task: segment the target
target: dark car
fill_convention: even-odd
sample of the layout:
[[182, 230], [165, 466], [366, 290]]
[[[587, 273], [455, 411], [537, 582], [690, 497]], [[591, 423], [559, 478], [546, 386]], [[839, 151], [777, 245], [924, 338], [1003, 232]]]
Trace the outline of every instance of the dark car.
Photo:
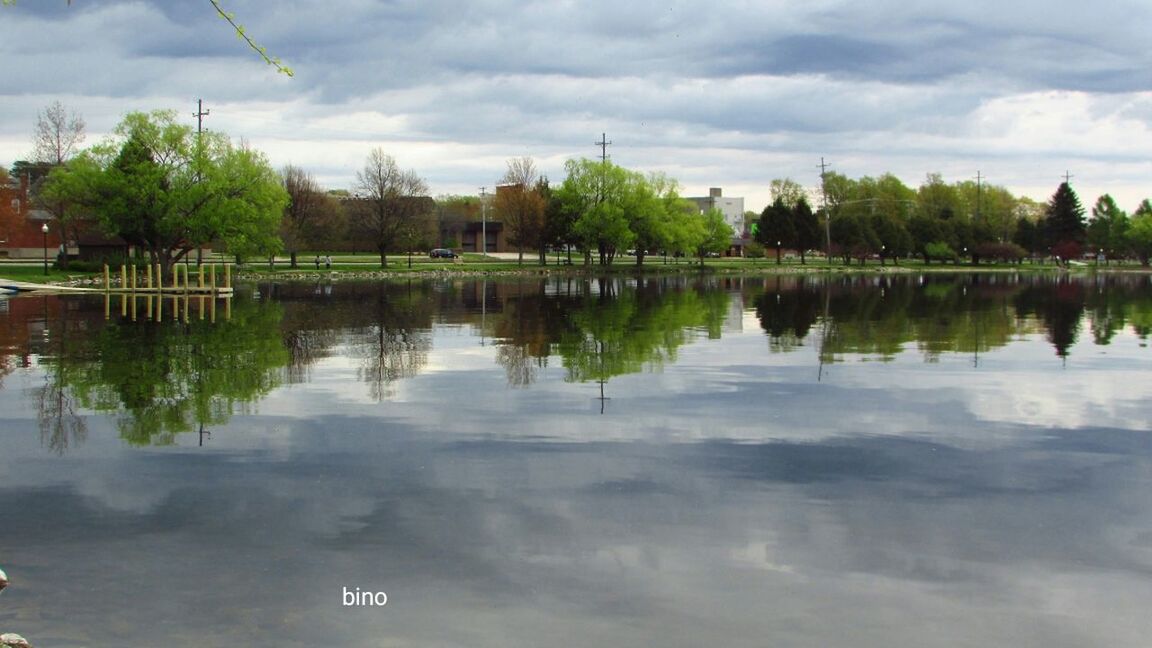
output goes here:
[[432, 249], [429, 254], [429, 258], [446, 258], [450, 259], [455, 258], [459, 256], [450, 249], [443, 249], [440, 248], [436, 249]]

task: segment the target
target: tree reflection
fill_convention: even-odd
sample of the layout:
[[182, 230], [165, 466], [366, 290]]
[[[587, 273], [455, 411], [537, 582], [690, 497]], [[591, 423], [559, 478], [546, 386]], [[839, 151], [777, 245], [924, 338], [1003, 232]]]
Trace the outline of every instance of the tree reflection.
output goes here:
[[277, 386], [288, 356], [277, 335], [281, 311], [277, 305], [255, 300], [237, 299], [229, 321], [102, 321], [91, 300], [52, 300], [63, 305], [57, 318], [47, 321], [43, 360], [45, 385], [39, 392], [40, 429], [47, 446], [62, 453], [72, 441], [82, 440], [87, 429], [77, 407], [116, 413], [116, 423], [122, 438], [133, 444], [172, 444], [176, 434], [222, 423]]
[[940, 275], [916, 277], [850, 277], [819, 281], [797, 278], [776, 278], [760, 283], [759, 290], [749, 295], [772, 352], [788, 352], [803, 344], [815, 324], [820, 323], [823, 333], [820, 349], [822, 363], [839, 362], [847, 353], [887, 361], [914, 345], [932, 363], [945, 354], [970, 354], [978, 365], [980, 355], [1004, 346], [1022, 335], [1042, 331], [1061, 358], [1068, 355], [1087, 319], [1096, 344], [1106, 344], [1127, 325], [1143, 338], [1152, 323], [1152, 296], [1137, 278], [1119, 276], [1086, 278], [1002, 275]]
[[506, 299], [501, 317], [494, 327], [501, 349], [496, 360], [505, 368], [510, 385], [521, 386], [535, 380], [535, 367], [544, 366], [549, 355], [559, 356], [569, 382], [603, 382], [614, 376], [658, 368], [665, 362], [672, 360], [681, 346], [700, 336], [718, 337], [729, 306], [730, 295], [703, 281], [688, 283], [666, 279], [627, 280], [616, 278], [604, 278], [591, 283], [559, 281], [522, 284]]
[[429, 282], [407, 282], [403, 283], [353, 283], [336, 285], [272, 284], [261, 285], [260, 290], [285, 307], [285, 316], [281, 339], [289, 354], [288, 377], [290, 381], [306, 380], [311, 366], [319, 360], [329, 356], [338, 345], [347, 345], [350, 354], [360, 360], [356, 378], [367, 384], [370, 398], [379, 402], [390, 398], [396, 381], [416, 376], [426, 366], [430, 349], [433, 314], [440, 308]]

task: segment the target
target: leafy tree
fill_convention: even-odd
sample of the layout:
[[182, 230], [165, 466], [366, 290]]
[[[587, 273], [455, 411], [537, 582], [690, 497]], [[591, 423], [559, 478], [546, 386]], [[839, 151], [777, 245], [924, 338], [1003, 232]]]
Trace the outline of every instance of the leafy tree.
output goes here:
[[1110, 195], [1105, 194], [1099, 197], [1092, 210], [1092, 217], [1088, 224], [1086, 233], [1088, 244], [1098, 250], [1106, 251], [1109, 257], [1114, 257], [1126, 248], [1126, 236], [1129, 225], [1128, 215], [1118, 206]]
[[574, 232], [574, 225], [577, 217], [577, 213], [565, 205], [546, 177], [541, 177], [537, 184], [537, 191], [544, 199], [545, 205], [542, 241], [544, 245], [564, 246], [568, 251], [569, 257], [567, 262], [571, 263], [571, 247], [578, 242]]
[[809, 205], [807, 200], [802, 197], [791, 209], [791, 219], [794, 225], [796, 234], [795, 243], [802, 265], [806, 263], [806, 254], [808, 250], [819, 248], [823, 239], [823, 234], [818, 218]]
[[1030, 255], [1035, 256], [1039, 254], [1044, 247], [1043, 240], [1043, 235], [1040, 227], [1037, 222], [1029, 218], [1021, 218], [1017, 223], [1015, 232], [1013, 236], [1013, 242], [1018, 245]]
[[130, 112], [116, 128], [112, 138], [84, 152], [65, 165], [53, 170], [43, 191], [47, 199], [65, 201], [91, 214], [105, 231], [145, 250], [152, 261], [167, 270], [192, 250], [218, 239], [236, 254], [270, 254], [279, 249], [278, 226], [288, 198], [278, 176], [262, 154], [244, 146], [236, 147], [221, 133], [205, 133], [199, 137], [187, 126], [177, 123], [175, 111], [155, 111], [151, 113]]
[[850, 263], [850, 258], [858, 258], [862, 266], [868, 256], [878, 252], [881, 244], [879, 239], [866, 218], [857, 214], [847, 213], [834, 216], [831, 223], [831, 232], [832, 240], [844, 257], [845, 263]]
[[635, 239], [625, 211], [625, 193], [630, 180], [628, 171], [609, 162], [582, 159], [567, 161], [565, 166], [567, 175], [558, 192], [563, 208], [576, 215], [573, 230], [581, 248], [588, 253], [595, 249], [602, 265], [610, 264], [617, 251], [631, 246]]
[[885, 258], [891, 257], [897, 260], [910, 254], [913, 248], [913, 239], [908, 229], [901, 218], [890, 213], [875, 213], [868, 221], [874, 233], [875, 232], [880, 243], [880, 258], [883, 265]]
[[807, 190], [801, 185], [790, 178], [783, 178], [770, 181], [769, 187], [773, 202], [780, 199], [787, 208], [793, 208], [802, 201], [807, 201]]
[[1152, 258], [1152, 202], [1146, 199], [1140, 203], [1131, 220], [1131, 224], [1126, 234], [1126, 239], [1133, 252], [1144, 266], [1149, 266]]
[[698, 216], [699, 227], [697, 231], [699, 237], [695, 244], [696, 253], [702, 266], [706, 255], [710, 254], [719, 254], [725, 251], [731, 245], [732, 235], [732, 230], [725, 220], [723, 212], [714, 208]]
[[797, 229], [793, 220], [792, 210], [785, 203], [783, 197], [777, 196], [771, 205], [765, 207], [760, 217], [755, 240], [767, 247], [774, 247], [776, 251], [776, 259], [778, 266], [781, 262], [781, 246], [797, 247]]
[[928, 175], [917, 191], [918, 212], [922, 215], [941, 220], [948, 220], [962, 213], [960, 198], [955, 188], [945, 183], [939, 173], [928, 174]]
[[636, 216], [632, 220], [632, 228], [636, 236], [637, 267], [642, 265], [644, 258], [650, 252], [660, 249], [668, 249], [675, 239], [675, 233], [678, 223], [696, 217], [697, 213], [693, 204], [679, 196], [679, 182], [661, 173], [652, 173], [646, 178], [637, 178], [635, 185], [639, 193], [634, 208]]
[[432, 210], [432, 200], [426, 196], [428, 190], [425, 181], [412, 170], [406, 171], [401, 170], [393, 157], [384, 153], [382, 149], [376, 147], [370, 153], [363, 169], [357, 172], [356, 191], [360, 199], [350, 214], [352, 230], [372, 242], [379, 254], [382, 269], [387, 267], [387, 254], [408, 237], [407, 230], [419, 227], [419, 219]]

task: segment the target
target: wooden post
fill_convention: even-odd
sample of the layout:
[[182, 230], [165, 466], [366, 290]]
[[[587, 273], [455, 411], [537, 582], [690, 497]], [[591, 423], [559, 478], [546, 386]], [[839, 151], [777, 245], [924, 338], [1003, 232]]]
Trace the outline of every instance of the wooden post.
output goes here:
[[230, 277], [230, 265], [226, 263], [224, 266], [224, 288], [227, 289], [231, 288]]
[[131, 319], [133, 322], [137, 321], [137, 299], [135, 294], [133, 293], [131, 300]]
[[225, 296], [225, 320], [230, 322], [231, 318], [231, 308], [232, 300], [231, 296]]
[[110, 317], [110, 293], [105, 292], [104, 297], [104, 319], [109, 321]]
[[209, 266], [209, 283], [211, 290], [212, 294], [216, 294], [216, 266], [214, 263]]
[[157, 293], [156, 298], [156, 322], [163, 322], [163, 297], [161, 293]]
[[[150, 292], [153, 288], [153, 278], [152, 265], [148, 264], [146, 267], [146, 282], [147, 288]], [[151, 318], [151, 313], [149, 307], [149, 318]]]
[[204, 265], [198, 265], [198, 288], [202, 291], [205, 287], [205, 274]]
[[[147, 319], [151, 321], [153, 318], [153, 297], [151, 293], [150, 293], [145, 297], [146, 301], [146, 315]], [[151, 279], [151, 266], [149, 266], [149, 279]]]
[[138, 271], [137, 267], [134, 263], [131, 267], [131, 292], [135, 293], [138, 287]]
[[127, 270], [126, 265], [122, 264], [120, 270], [120, 289], [121, 291], [125, 290], [128, 286], [128, 281]]
[[210, 322], [214, 324], [216, 321], [216, 299], [214, 295], [209, 302], [210, 318]]
[[163, 290], [163, 281], [162, 268], [161, 264], [155, 264], [156, 290], [159, 295]]
[[111, 290], [110, 283], [110, 276], [109, 267], [106, 263], [103, 266], [103, 272], [105, 292]]
[[122, 291], [120, 295], [121, 301], [121, 318], [126, 318], [128, 314], [127, 294]]

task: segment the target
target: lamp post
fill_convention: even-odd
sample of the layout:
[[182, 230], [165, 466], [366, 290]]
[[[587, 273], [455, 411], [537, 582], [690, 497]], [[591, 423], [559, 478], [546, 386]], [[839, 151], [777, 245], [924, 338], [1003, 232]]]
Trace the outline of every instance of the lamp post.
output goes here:
[[48, 276], [48, 264], [47, 241], [47, 236], [49, 228], [46, 222], [41, 226], [41, 230], [43, 237], [43, 263], [44, 275]]

